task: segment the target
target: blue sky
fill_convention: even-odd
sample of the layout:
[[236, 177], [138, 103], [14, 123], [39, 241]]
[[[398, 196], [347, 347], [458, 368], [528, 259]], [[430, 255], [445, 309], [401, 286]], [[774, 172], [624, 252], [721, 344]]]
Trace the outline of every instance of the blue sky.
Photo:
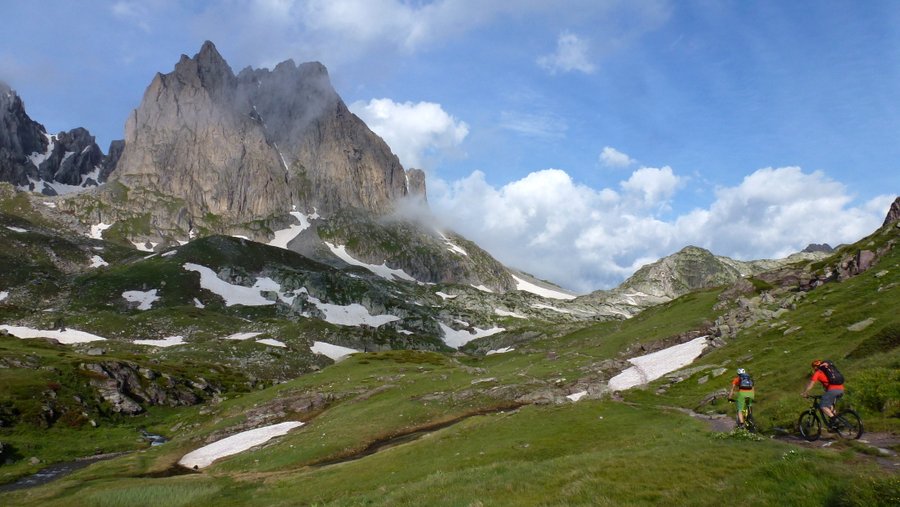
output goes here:
[[0, 76], [22, 96], [30, 115], [53, 132], [83, 126], [96, 135], [102, 148], [122, 136], [125, 120], [156, 72], [170, 72], [181, 54], [195, 55], [204, 40], [212, 40], [236, 72], [245, 66], [270, 67], [284, 59], [324, 62], [344, 101], [390, 144], [405, 165], [426, 169], [431, 208], [442, 223], [479, 243], [503, 262], [580, 292], [615, 285], [643, 264], [692, 244], [738, 259], [781, 257], [812, 243], [853, 242], [878, 227], [900, 187], [900, 8], [892, 1], [539, 1], [450, 0], [403, 2], [395, 0], [275, 0], [203, 2], [143, 1], [4, 1], [2, 7], [9, 28], [0, 32]]

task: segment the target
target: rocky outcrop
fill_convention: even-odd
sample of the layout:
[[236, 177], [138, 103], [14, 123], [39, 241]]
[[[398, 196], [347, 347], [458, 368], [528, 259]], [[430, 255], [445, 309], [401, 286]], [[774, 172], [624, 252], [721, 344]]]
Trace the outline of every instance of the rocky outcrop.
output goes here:
[[49, 182], [57, 182], [74, 186], [97, 186], [99, 177], [99, 168], [103, 162], [104, 157], [93, 136], [84, 128], [77, 128], [67, 132], [63, 132], [51, 137], [51, 146], [38, 168], [39, 179]]
[[192, 58], [183, 55], [171, 74], [157, 74], [144, 95], [141, 105], [128, 117], [124, 150], [112, 179], [131, 189], [136, 188], [170, 196], [183, 202], [184, 208], [174, 213], [188, 213], [191, 223], [202, 223], [209, 213], [219, 221], [242, 223], [288, 212], [294, 207], [326, 215], [349, 206], [380, 214], [391, 210], [395, 201], [407, 193], [405, 172], [386, 144], [348, 110], [331, 85], [325, 67], [318, 63], [295, 64], [291, 61], [282, 62], [274, 70], [246, 68], [237, 77], [210, 41]]
[[827, 253], [831, 253], [835, 250], [831, 246], [826, 243], [824, 244], [810, 244], [800, 252], [805, 253], [814, 253], [818, 252]]
[[423, 170], [417, 169], [409, 169], [407, 172], [407, 182], [408, 192], [411, 197], [427, 202], [426, 181], [426, 176]]
[[80, 364], [80, 368], [90, 380], [90, 384], [104, 401], [108, 403], [112, 412], [133, 415], [143, 412], [144, 408], [141, 404], [149, 405], [182, 406], [196, 405], [202, 401], [202, 395], [210, 394], [218, 390], [202, 379], [194, 381], [176, 377], [124, 361], [106, 361], [99, 363]]
[[125, 144], [124, 140], [116, 140], [111, 142], [107, 155], [102, 162], [98, 181], [105, 182], [116, 168], [119, 160], [124, 150]]
[[204, 439], [204, 443], [211, 443], [235, 434], [290, 418], [306, 419], [326, 408], [328, 404], [336, 400], [336, 396], [332, 393], [310, 392], [297, 392], [283, 395], [276, 399], [246, 411], [243, 415], [243, 421], [239, 424], [212, 433]]
[[900, 197], [896, 197], [889, 210], [883, 223], [883, 226], [885, 226], [893, 223], [900, 222]]

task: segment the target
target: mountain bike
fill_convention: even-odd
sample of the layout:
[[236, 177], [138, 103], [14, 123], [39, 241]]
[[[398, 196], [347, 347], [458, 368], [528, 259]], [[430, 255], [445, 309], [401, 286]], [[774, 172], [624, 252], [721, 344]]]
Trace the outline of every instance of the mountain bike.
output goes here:
[[830, 422], [820, 406], [821, 395], [810, 396], [813, 400], [812, 405], [809, 409], [801, 414], [798, 420], [798, 428], [802, 437], [809, 441], [814, 441], [820, 437], [823, 424], [830, 431], [837, 434], [840, 438], [859, 439], [863, 433], [863, 425], [859, 416], [855, 411], [848, 409], [838, 412], [835, 408], [835, 416]]
[[[744, 429], [751, 433], [756, 433], [758, 429], [754, 419], [752, 410], [753, 398], [745, 398], [744, 406], [741, 412], [743, 416], [744, 424]], [[735, 420], [740, 425], [740, 416]], [[734, 399], [728, 400], [734, 404]]]

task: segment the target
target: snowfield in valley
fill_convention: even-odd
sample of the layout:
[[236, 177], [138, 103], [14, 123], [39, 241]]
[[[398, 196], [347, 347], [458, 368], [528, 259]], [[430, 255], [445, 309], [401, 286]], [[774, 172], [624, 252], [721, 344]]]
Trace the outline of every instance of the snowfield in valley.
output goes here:
[[292, 429], [303, 425], [303, 422], [290, 421], [259, 428], [239, 433], [220, 440], [195, 450], [182, 457], [178, 463], [188, 468], [204, 468], [212, 464], [215, 460], [242, 452], [264, 443], [274, 438], [285, 434]]

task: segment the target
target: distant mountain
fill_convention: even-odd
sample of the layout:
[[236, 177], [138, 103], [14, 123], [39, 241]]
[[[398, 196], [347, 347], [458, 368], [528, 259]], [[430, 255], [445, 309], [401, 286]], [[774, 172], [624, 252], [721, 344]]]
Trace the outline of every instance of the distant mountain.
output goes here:
[[44, 126], [30, 118], [26, 112], [23, 101], [8, 85], [0, 82], [0, 181], [8, 182], [20, 189], [37, 192], [51, 196], [76, 191], [102, 183], [115, 166], [116, 158], [115, 153], [122, 142], [114, 142], [110, 149], [112, 156], [105, 156], [95, 142], [95, 138], [85, 128], [77, 128], [49, 136]]
[[603, 305], [624, 316], [631, 316], [650, 306], [666, 302], [695, 290], [733, 284], [739, 279], [776, 269], [799, 262], [824, 258], [829, 254], [822, 252], [807, 252], [797, 253], [783, 259], [773, 260], [740, 261], [722, 256], [718, 256], [705, 249], [689, 245], [678, 252], [642, 267], [615, 289], [607, 291], [597, 291], [579, 299]]
[[834, 251], [834, 248], [827, 244], [810, 244], [800, 252], [807, 253], [812, 253], [817, 252], [830, 253]]

